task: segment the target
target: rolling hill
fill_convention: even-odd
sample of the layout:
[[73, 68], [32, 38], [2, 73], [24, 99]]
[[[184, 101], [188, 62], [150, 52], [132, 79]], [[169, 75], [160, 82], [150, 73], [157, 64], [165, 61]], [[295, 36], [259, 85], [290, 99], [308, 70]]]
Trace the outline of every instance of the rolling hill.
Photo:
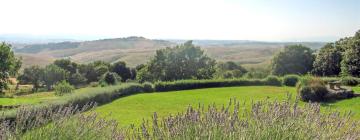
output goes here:
[[[119, 38], [77, 42], [69, 42], [51, 43], [37, 44], [23, 45], [20, 47], [16, 47], [16, 44], [14, 50], [18, 55], [23, 56], [24, 63], [24, 67], [32, 65], [42, 65], [50, 63], [55, 59], [68, 58], [79, 63], [88, 63], [96, 60], [100, 60], [108, 62], [125, 61], [128, 65], [133, 67], [139, 64], [146, 63], [155, 53], [157, 49], [175, 46], [175, 45], [183, 42], [186, 40], [154, 40], [141, 37], [128, 37], [126, 38]], [[271, 57], [285, 45], [296, 44], [303, 44], [315, 49], [324, 45], [324, 43], [312, 42], [295, 43], [287, 42], [283, 43], [275, 42], [242, 41], [220, 40], [193, 40], [194, 44], [202, 47], [207, 54], [219, 61], [234, 61], [241, 64], [256, 64], [268, 62]]]

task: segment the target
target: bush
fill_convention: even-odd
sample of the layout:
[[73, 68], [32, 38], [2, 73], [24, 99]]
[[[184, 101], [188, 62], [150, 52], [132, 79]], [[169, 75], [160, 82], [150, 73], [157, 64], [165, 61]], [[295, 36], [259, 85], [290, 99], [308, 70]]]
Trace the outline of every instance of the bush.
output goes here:
[[280, 86], [281, 86], [282, 83], [280, 78], [276, 76], [270, 75], [271, 76], [267, 76], [265, 79], [267, 85]]
[[283, 81], [283, 85], [288, 86], [296, 86], [296, 85], [300, 78], [298, 75], [286, 75], [285, 77], [284, 75]]
[[59, 96], [63, 96], [61, 95], [72, 93], [74, 91], [74, 87], [67, 82], [66, 81], [62, 81], [58, 83], [57, 83], [55, 87], [55, 95]]
[[325, 85], [324, 81], [320, 80], [322, 79], [312, 77], [310, 76], [305, 76], [304, 79], [303, 77], [297, 87], [298, 91], [298, 93], [302, 101], [309, 102], [307, 101], [318, 102], [325, 101], [327, 100], [326, 97], [329, 92]]
[[114, 85], [119, 81], [121, 81], [121, 77], [116, 73], [112, 72], [107, 72], [109, 73], [106, 73], [102, 79], [102, 81], [109, 85]]
[[357, 78], [348, 76], [349, 77], [343, 77], [341, 80], [342, 84], [349, 86], [355, 86], [359, 84], [359, 82]]
[[142, 84], [144, 92], [145, 92], [149, 93], [154, 92], [154, 85], [153, 84], [149, 82], [146, 82]]
[[318, 85], [319, 86], [307, 86], [300, 88], [299, 93], [300, 96], [302, 101], [309, 102], [307, 101], [318, 102], [325, 101], [325, 97], [328, 93], [327, 87]]

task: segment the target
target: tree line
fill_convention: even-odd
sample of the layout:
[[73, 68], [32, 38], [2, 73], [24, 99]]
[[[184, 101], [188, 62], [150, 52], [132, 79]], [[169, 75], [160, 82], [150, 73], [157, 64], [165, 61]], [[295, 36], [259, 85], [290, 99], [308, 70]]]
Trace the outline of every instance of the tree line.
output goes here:
[[[21, 84], [32, 84], [36, 92], [40, 87], [45, 87], [49, 90], [53, 89], [55, 84], [61, 81], [65, 81], [76, 87], [80, 87], [95, 82], [102, 84], [115, 84], [118, 82], [125, 82], [131, 80], [135, 80], [139, 82], [173, 81], [187, 79], [220, 79], [239, 78], [243, 77], [250, 78], [263, 78], [268, 75], [276, 75], [281, 76], [291, 74], [299, 74], [297, 75], [311, 74], [319, 76], [349, 76], [360, 77], [360, 30], [354, 36], [343, 38], [333, 43], [328, 43], [317, 52], [303, 45], [291, 45], [285, 47], [272, 58], [269, 70], [260, 68], [247, 70], [234, 62], [217, 62], [213, 59], [207, 56], [199, 46], [195, 46], [191, 41], [172, 47], [157, 50], [155, 56], [146, 63], [139, 65], [134, 68], [128, 67], [125, 62], [120, 61], [115, 63], [109, 63], [101, 61], [97, 61], [86, 64], [80, 64], [73, 62], [69, 59], [60, 59], [45, 67], [33, 66], [24, 69], [22, 73], [17, 77]], [[21, 66], [21, 59], [16, 58], [9, 44], [3, 43], [0, 46], [0, 92], [6, 89], [8, 77], [16, 75]]]
[[275, 55], [272, 60], [271, 67], [271, 74], [278, 75], [295, 74], [299, 74], [301, 75], [309, 73], [318, 76], [347, 76], [360, 77], [360, 30], [353, 35], [355, 36], [343, 38], [333, 43], [329, 43], [316, 52], [307, 47], [300, 45], [294, 45], [285, 47], [282, 51]]

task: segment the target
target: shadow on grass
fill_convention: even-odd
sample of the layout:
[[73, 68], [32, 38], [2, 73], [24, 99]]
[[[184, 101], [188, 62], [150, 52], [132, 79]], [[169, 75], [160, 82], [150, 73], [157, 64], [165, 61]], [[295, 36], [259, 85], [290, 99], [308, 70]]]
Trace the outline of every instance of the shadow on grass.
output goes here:
[[334, 99], [326, 101], [320, 102], [320, 105], [325, 107], [330, 106], [332, 106], [329, 104], [333, 104], [336, 103], [340, 101], [347, 100], [349, 100], [360, 97], [360, 93], [354, 93], [354, 96], [350, 98], [342, 99]]

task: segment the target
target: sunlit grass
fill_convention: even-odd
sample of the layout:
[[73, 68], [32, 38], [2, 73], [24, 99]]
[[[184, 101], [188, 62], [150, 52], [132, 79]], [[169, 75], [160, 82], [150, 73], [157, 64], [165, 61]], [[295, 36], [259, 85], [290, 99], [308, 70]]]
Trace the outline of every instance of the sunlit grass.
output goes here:
[[[154, 112], [157, 112], [160, 117], [183, 111], [190, 105], [196, 106], [199, 104], [210, 104], [215, 103], [219, 105], [227, 104], [230, 98], [235, 98], [241, 102], [245, 102], [245, 106], [241, 106], [244, 108], [249, 108], [252, 101], [266, 100], [266, 99], [271, 101], [276, 100], [280, 101], [287, 99], [287, 93], [292, 94], [292, 100], [294, 100], [296, 91], [295, 87], [283, 87], [261, 86], [247, 86], [245, 87], [238, 87], [216, 88], [190, 90], [166, 92], [150, 93], [139, 94], [127, 97], [121, 98], [110, 103], [96, 108], [95, 111], [101, 115], [119, 121], [121, 125], [126, 126], [130, 124], [137, 124], [142, 123], [143, 119], [148, 120]], [[333, 103], [325, 103], [321, 106], [324, 111], [335, 110], [342, 112], [351, 111], [355, 113], [353, 117], [357, 119], [360, 118], [360, 97], [341, 101]], [[353, 88], [356, 92], [360, 92], [360, 88], [358, 87]], [[300, 106], [306, 103], [300, 102]]]

